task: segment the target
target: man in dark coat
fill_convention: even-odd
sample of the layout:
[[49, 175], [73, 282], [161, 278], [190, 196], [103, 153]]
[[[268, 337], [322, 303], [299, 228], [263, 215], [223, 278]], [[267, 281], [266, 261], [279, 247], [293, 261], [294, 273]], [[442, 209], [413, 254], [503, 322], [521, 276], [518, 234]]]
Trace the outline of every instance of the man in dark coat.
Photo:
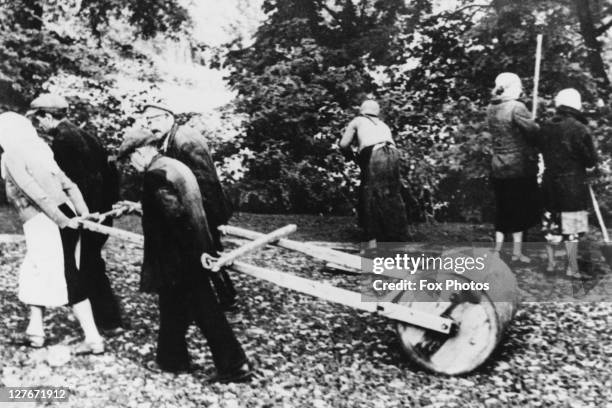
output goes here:
[[[223, 190], [208, 146], [204, 137], [195, 130], [187, 126], [179, 126], [175, 123], [173, 115], [167, 108], [153, 106], [145, 111], [145, 116], [152, 131], [158, 135], [160, 142], [159, 146], [162, 153], [183, 163], [194, 173], [199, 186], [202, 197], [202, 203], [206, 213], [216, 251], [220, 253], [223, 249], [221, 241], [221, 234], [217, 227], [227, 224], [232, 214], [232, 208]], [[221, 305], [224, 310], [236, 311], [236, 291], [227, 271], [223, 269], [220, 273], [211, 277]]]
[[185, 165], [177, 160], [159, 154], [156, 146], [157, 138], [149, 132], [135, 131], [127, 135], [119, 150], [118, 158], [129, 156], [133, 167], [144, 174], [142, 202], [142, 222], [144, 234], [144, 257], [141, 276], [141, 291], [159, 293], [160, 325], [156, 360], [161, 369], [173, 372], [183, 371], [189, 369], [189, 358], [185, 336], [190, 323], [194, 320], [207, 340], [217, 371], [217, 376], [213, 379], [222, 382], [235, 382], [249, 380], [251, 373], [246, 357], [216, 299], [209, 280], [210, 271], [205, 270], [201, 263], [202, 253], [215, 254], [215, 248], [206, 217], [199, 188], [194, 175]]
[[[114, 164], [109, 161], [108, 154], [98, 138], [88, 133], [66, 119], [68, 103], [62, 96], [51, 94], [42, 94], [31, 103], [31, 110], [28, 115], [39, 130], [47, 136], [56, 161], [65, 174], [76, 184], [82, 193], [91, 213], [109, 211], [119, 197], [118, 174]], [[108, 334], [116, 333], [121, 330], [122, 322], [120, 307], [111, 287], [106, 271], [105, 263], [101, 255], [101, 250], [107, 240], [107, 236], [83, 230], [81, 237], [80, 269], [86, 276], [87, 290], [97, 326]], [[102, 222], [106, 225], [112, 225], [112, 218]]]

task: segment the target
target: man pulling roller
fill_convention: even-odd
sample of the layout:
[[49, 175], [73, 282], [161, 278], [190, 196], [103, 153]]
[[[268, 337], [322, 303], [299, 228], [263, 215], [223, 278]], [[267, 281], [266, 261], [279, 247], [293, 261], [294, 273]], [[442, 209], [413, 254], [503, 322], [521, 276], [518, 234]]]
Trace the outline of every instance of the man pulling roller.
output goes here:
[[[162, 154], [175, 159], [186, 165], [195, 175], [201, 193], [203, 206], [207, 217], [216, 252], [222, 252], [221, 235], [217, 227], [227, 223], [232, 216], [232, 209], [226, 197], [222, 187], [208, 146], [204, 137], [194, 129], [187, 126], [180, 126], [176, 123], [173, 111], [163, 106], [150, 105], [145, 110], [143, 115], [147, 126], [158, 138], [158, 146]], [[212, 275], [211, 279], [223, 310], [233, 312], [237, 311], [236, 298], [236, 291], [227, 271], [223, 270], [217, 274]]]

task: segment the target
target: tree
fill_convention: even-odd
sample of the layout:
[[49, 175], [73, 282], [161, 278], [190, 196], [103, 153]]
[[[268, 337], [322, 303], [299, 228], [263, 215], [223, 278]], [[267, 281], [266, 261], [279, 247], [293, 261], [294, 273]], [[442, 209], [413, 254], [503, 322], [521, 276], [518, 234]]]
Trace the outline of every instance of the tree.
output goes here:
[[96, 37], [102, 37], [104, 29], [108, 27], [111, 18], [124, 19], [135, 29], [136, 34], [144, 38], [150, 38], [158, 34], [170, 34], [178, 32], [191, 21], [187, 9], [177, 0], [82, 0], [80, 8], [80, 12], [86, 16], [89, 28]]
[[229, 50], [226, 63], [230, 70], [229, 83], [238, 93], [236, 112], [246, 115], [245, 133], [238, 143], [232, 143], [233, 152], [246, 149], [253, 154], [244, 157], [248, 170], [245, 181], [250, 189], [258, 192], [271, 209], [315, 212], [324, 211], [345, 211], [350, 207], [353, 179], [349, 177], [339, 154], [332, 149], [348, 119], [352, 107], [359, 104], [366, 94], [376, 89], [373, 78], [367, 70], [389, 58], [386, 45], [394, 34], [396, 17], [404, 7], [403, 1], [340, 0], [332, 1], [291, 0], [281, 1], [268, 0], [262, 5], [268, 17], [255, 35], [255, 42], [247, 49]]
[[[60, 70], [88, 77], [97, 78], [113, 69], [107, 48], [100, 47], [104, 34], [102, 29], [111, 17], [119, 19], [123, 17], [133, 30], [133, 35], [148, 38], [158, 33], [168, 34], [180, 29], [189, 23], [188, 12], [175, 0], [147, 0], [143, 1], [119, 0], [85, 0], [80, 3], [69, 0], [62, 1], [26, 0], [0, 0], [0, 78], [4, 77], [2, 86], [13, 91], [0, 94], [0, 104], [13, 109], [22, 109], [24, 103], [39, 92], [41, 85]], [[72, 26], [74, 34], [59, 33], [52, 26], [54, 22]], [[112, 46], [118, 45], [109, 41]]]
[[[610, 93], [605, 84], [607, 67], [600, 49], [589, 45], [574, 0], [502, 0], [460, 1], [455, 9], [438, 9], [432, 0], [417, 1], [406, 4], [369, 1], [266, 1], [264, 5], [268, 18], [259, 29], [253, 45], [244, 49], [232, 49], [227, 56], [231, 84], [238, 93], [236, 111], [246, 115], [244, 135], [226, 147], [225, 154], [243, 152], [247, 171], [242, 187], [258, 191], [269, 210], [318, 211], [344, 211], [350, 207], [356, 172], [345, 164], [332, 147], [343, 127], [365, 95], [373, 95], [382, 103], [384, 115], [404, 156], [403, 179], [408, 193], [406, 197], [412, 218], [482, 219], [490, 216], [491, 196], [488, 185], [490, 150], [490, 136], [486, 130], [484, 113], [496, 75], [505, 71], [516, 72], [523, 80], [526, 96], [531, 92], [537, 34], [544, 34], [544, 56], [540, 86], [540, 102], [546, 106], [558, 90], [569, 86], [580, 90], [587, 104]], [[588, 10], [597, 38], [612, 26], [612, 20], [606, 21], [607, 6], [589, 4]], [[598, 69], [594, 64], [596, 56], [602, 61]], [[548, 109], [540, 109], [544, 118]]]
[[[612, 18], [605, 23], [601, 22], [597, 28], [595, 25], [595, 15], [609, 15], [612, 10], [612, 5], [609, 4], [603, 9], [600, 2], [595, 2], [596, 8], [592, 4], [590, 0], [573, 0], [574, 6], [577, 17], [580, 24], [580, 30], [588, 51], [588, 57], [590, 68], [596, 78], [604, 90], [609, 94], [611, 90], [610, 85], [610, 81], [605, 64], [602, 57], [602, 47], [599, 38], [609, 30], [612, 26]], [[594, 13], [594, 8], [599, 9]]]

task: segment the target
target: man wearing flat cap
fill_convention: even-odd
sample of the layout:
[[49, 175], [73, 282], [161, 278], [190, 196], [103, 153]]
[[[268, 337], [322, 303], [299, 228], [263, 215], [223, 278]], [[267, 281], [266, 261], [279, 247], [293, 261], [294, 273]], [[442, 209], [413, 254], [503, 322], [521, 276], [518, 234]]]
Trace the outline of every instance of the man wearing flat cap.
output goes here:
[[[187, 166], [194, 174], [198, 183], [202, 197], [204, 210], [205, 210], [216, 251], [220, 253], [223, 249], [221, 241], [221, 234], [217, 227], [227, 224], [232, 214], [232, 209], [222, 187], [208, 146], [204, 137], [194, 129], [188, 126], [179, 126], [175, 121], [173, 112], [167, 106], [157, 105], [148, 105], [145, 109], [143, 114], [149, 129], [157, 135], [160, 151], [165, 155], [181, 162]], [[212, 281], [221, 305], [225, 311], [237, 312], [236, 301], [236, 291], [228, 273], [224, 269], [218, 274], [212, 277]]]
[[192, 171], [180, 161], [161, 155], [157, 147], [158, 138], [148, 131], [135, 130], [128, 133], [119, 149], [118, 160], [129, 156], [132, 166], [139, 172], [144, 173], [142, 195], [142, 223], [144, 235], [144, 256], [141, 273], [140, 290], [159, 294], [160, 320], [156, 362], [163, 371], [178, 372], [189, 370], [189, 357], [185, 336], [191, 322], [195, 321], [207, 340], [218, 373], [212, 380], [222, 382], [238, 382], [248, 380], [252, 375], [244, 352], [233, 332], [215, 296], [210, 281], [211, 272], [205, 269], [201, 263], [202, 253], [215, 254], [215, 246], [211, 235], [198, 184]]
[[[39, 132], [46, 136], [58, 165], [78, 187], [82, 193], [91, 213], [109, 211], [119, 198], [118, 175], [114, 164], [109, 161], [108, 155], [100, 140], [69, 121], [67, 116], [69, 104], [64, 97], [54, 94], [42, 94], [30, 103], [30, 110], [27, 114]], [[121, 331], [122, 323], [120, 307], [111, 287], [106, 271], [105, 263], [100, 253], [108, 236], [88, 231], [83, 231], [81, 241], [80, 267], [86, 278], [88, 293], [97, 326], [107, 334], [115, 334]], [[112, 226], [112, 218], [104, 221], [105, 225]]]

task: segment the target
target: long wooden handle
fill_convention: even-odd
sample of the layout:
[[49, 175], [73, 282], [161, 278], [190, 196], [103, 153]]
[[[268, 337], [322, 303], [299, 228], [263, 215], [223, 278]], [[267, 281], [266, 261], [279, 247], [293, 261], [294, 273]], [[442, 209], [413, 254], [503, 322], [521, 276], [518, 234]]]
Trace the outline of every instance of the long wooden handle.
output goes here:
[[[231, 263], [239, 257], [265, 246], [270, 243], [274, 242], [296, 231], [297, 227], [295, 224], [291, 224], [266, 234], [263, 234], [255, 240], [244, 245], [220, 257], [211, 269], [214, 272], [218, 272], [222, 267]], [[207, 262], [203, 258], [202, 263]]]
[[421, 311], [416, 308], [412, 308], [405, 305], [388, 302], [371, 302], [363, 301], [363, 293], [351, 291], [322, 282], [300, 277], [289, 273], [251, 265], [237, 260], [232, 266], [232, 270], [274, 283], [279, 286], [322, 299], [337, 303], [357, 309], [377, 314], [445, 334], [449, 333], [454, 323], [451, 318]]
[[107, 226], [91, 221], [83, 219], [79, 219], [79, 224], [85, 229], [103, 234], [115, 237], [132, 242], [141, 246], [144, 242], [144, 238], [142, 235], [128, 231], [117, 228]]
[[591, 186], [589, 184], [589, 189], [592, 200], [593, 206], [600, 226], [604, 240], [605, 242], [609, 242], [609, 235], [604, 223], [600, 210], [600, 208], [596, 198], [593, 190]]
[[[360, 273], [362, 266], [362, 260], [359, 256], [338, 251], [328, 248], [324, 248], [319, 246], [283, 238], [272, 244], [283, 248], [300, 252], [321, 260], [349, 268], [356, 273]], [[231, 235], [242, 238], [253, 240], [260, 238], [263, 234], [243, 228], [227, 225], [223, 225], [218, 228], [222, 233]]]
[[537, 37], [536, 56], [534, 78], [533, 100], [532, 105], [532, 119], [536, 120], [535, 119], [537, 114], [538, 96], [538, 91], [540, 75], [540, 71], [542, 50], [542, 38], [543, 38], [542, 34], [538, 34]]
[[[448, 334], [453, 324], [453, 320], [449, 318], [419, 311], [405, 306], [388, 302], [362, 302], [362, 293], [349, 291], [345, 289], [336, 287], [329, 284], [303, 278], [288, 273], [260, 267], [237, 261], [233, 263], [232, 270], [271, 282], [277, 285], [316, 297], [338, 303], [361, 310], [379, 314], [386, 317], [422, 327], [441, 333]], [[88, 220], [79, 219], [79, 223], [86, 229], [137, 243], [142, 243], [144, 238], [138, 234], [112, 227], [108, 227]], [[288, 234], [296, 229], [296, 225], [289, 225], [272, 233], [256, 239], [262, 243], [264, 237], [273, 241], [279, 239], [278, 235]], [[273, 234], [278, 237], [269, 237]], [[239, 249], [247, 247], [247, 244]]]

